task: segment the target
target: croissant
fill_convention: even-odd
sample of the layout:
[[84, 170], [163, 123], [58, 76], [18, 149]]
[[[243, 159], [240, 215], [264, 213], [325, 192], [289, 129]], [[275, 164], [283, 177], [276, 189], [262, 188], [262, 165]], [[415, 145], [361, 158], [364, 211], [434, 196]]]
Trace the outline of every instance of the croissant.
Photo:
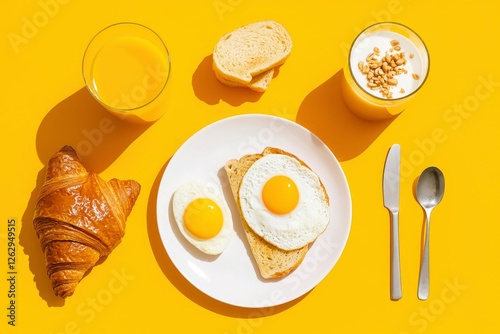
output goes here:
[[120, 242], [124, 235], [126, 220], [130, 213], [140, 192], [140, 184], [132, 180], [123, 181], [112, 178], [108, 183], [91, 171], [87, 171], [73, 148], [69, 146], [65, 146], [51, 157], [48, 163], [45, 181], [41, 189], [35, 208], [33, 224], [45, 256], [47, 274], [50, 278], [55, 295], [64, 298], [71, 296], [74, 292], [77, 285], [87, 272], [92, 269], [99, 259], [106, 257]]

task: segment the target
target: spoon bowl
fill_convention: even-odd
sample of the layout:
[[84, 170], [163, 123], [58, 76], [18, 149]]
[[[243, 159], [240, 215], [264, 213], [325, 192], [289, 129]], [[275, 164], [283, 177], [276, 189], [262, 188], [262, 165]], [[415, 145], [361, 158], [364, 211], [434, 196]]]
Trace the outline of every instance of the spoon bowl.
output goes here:
[[425, 301], [429, 295], [429, 247], [430, 225], [430, 218], [431, 212], [442, 200], [444, 193], [445, 186], [443, 173], [436, 167], [428, 167], [423, 171], [418, 180], [416, 190], [416, 196], [417, 200], [424, 210], [426, 215], [425, 240], [423, 254], [421, 264], [418, 291], [418, 298]]
[[444, 183], [444, 176], [442, 172], [436, 167], [429, 167], [424, 170], [418, 180], [416, 192], [417, 199], [421, 206], [425, 209], [430, 209], [434, 208], [438, 204], [439, 204], [443, 197], [445, 188]]

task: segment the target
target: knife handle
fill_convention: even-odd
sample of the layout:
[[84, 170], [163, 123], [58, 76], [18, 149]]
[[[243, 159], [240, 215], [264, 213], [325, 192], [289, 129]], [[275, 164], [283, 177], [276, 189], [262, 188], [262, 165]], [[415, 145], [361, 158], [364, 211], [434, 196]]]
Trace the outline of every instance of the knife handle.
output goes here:
[[399, 216], [399, 212], [398, 211], [394, 212], [391, 212], [392, 216], [391, 223], [391, 300], [398, 300], [402, 298], [401, 275], [400, 267], [399, 240], [399, 222], [398, 224]]

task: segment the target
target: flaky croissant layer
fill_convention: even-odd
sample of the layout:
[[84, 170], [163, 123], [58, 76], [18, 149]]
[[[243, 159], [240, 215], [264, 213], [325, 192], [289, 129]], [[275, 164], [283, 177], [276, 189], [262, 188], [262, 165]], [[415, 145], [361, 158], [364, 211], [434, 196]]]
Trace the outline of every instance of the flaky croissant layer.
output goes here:
[[87, 271], [92, 269], [99, 259], [108, 255], [121, 241], [124, 235], [126, 220], [130, 213], [140, 192], [140, 185], [136, 181], [130, 180], [123, 181], [115, 179], [106, 182], [96, 174], [86, 169], [72, 147], [65, 146], [51, 157], [47, 166], [46, 178], [39, 195], [35, 208], [33, 224], [45, 256], [47, 273], [52, 282], [52, 286], [55, 294], [63, 298], [70, 296], [74, 293], [76, 287]]

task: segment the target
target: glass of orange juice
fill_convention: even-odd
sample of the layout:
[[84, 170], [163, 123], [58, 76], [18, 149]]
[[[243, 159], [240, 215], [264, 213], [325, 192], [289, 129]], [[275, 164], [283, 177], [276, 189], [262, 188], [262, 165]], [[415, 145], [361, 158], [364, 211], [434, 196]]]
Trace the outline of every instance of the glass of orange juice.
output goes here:
[[391, 22], [381, 22], [368, 27], [357, 36], [351, 46], [347, 62], [343, 70], [344, 74], [341, 85], [342, 95], [346, 104], [351, 111], [362, 118], [370, 120], [379, 120], [392, 118], [404, 111], [410, 101], [420, 89], [428, 77], [430, 62], [428, 50], [422, 40], [414, 31], [402, 24]]
[[141, 24], [124, 22], [112, 25], [100, 31], [91, 41], [87, 47], [83, 59], [83, 76], [85, 84], [89, 91], [106, 109], [119, 118], [129, 122], [144, 123], [156, 121], [165, 113], [162, 105], [164, 92], [170, 73], [170, 57], [168, 49], [158, 34]]

